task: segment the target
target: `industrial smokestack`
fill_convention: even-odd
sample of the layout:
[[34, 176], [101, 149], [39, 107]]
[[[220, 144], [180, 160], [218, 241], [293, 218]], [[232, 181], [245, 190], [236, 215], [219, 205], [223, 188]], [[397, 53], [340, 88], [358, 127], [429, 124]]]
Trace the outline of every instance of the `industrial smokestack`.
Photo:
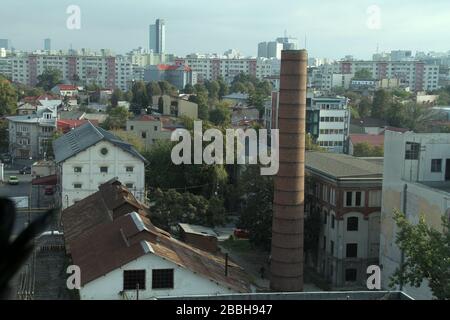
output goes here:
[[284, 292], [290, 292], [303, 291], [303, 260], [304, 200], [305, 127], [307, 83], [307, 50], [286, 50], [282, 51], [278, 118], [279, 128], [279, 170], [275, 180], [273, 211], [274, 210], [272, 233], [271, 271], [270, 287], [273, 291]]

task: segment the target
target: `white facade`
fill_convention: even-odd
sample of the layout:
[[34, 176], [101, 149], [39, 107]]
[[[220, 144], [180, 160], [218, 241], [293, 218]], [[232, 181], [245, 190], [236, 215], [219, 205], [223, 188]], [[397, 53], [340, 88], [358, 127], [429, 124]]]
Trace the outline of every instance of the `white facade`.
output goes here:
[[[448, 214], [450, 206], [450, 134], [417, 134], [410, 132], [404, 134], [387, 131], [384, 146], [385, 150], [383, 192], [381, 223], [380, 250], [380, 261], [382, 268], [382, 288], [388, 288], [391, 275], [401, 266], [402, 254], [395, 242], [396, 240], [397, 228], [392, 218], [393, 210], [400, 210], [406, 214], [409, 221], [417, 223], [420, 215], [424, 215], [428, 225], [438, 230], [442, 230], [441, 218]], [[432, 299], [432, 294], [425, 280], [421, 286], [417, 288], [406, 285], [401, 289], [407, 294], [416, 299]]]
[[319, 134], [316, 142], [322, 147], [332, 152], [344, 153], [346, 149], [346, 144], [349, 136], [350, 118], [350, 112], [348, 108], [347, 99], [345, 98], [311, 98], [311, 110], [320, 110], [319, 125]]
[[[92, 194], [98, 191], [98, 187], [102, 184], [111, 179], [117, 177], [119, 181], [129, 189], [138, 200], [144, 202], [145, 196], [145, 175], [144, 162], [118, 147], [107, 141], [103, 140], [70, 158], [60, 163], [60, 168], [62, 204], [63, 210], [77, 201], [83, 199]], [[105, 167], [107, 172], [103, 172]]]
[[[123, 270], [146, 270], [146, 290], [139, 290], [139, 299], [145, 300], [160, 297], [195, 295], [207, 295], [228, 294], [237, 293], [230, 289], [224, 287], [213, 281], [174, 263], [164, 259], [151, 253], [145, 255], [88, 283], [81, 287], [80, 292], [80, 296], [81, 300], [112, 300], [125, 299], [136, 300], [136, 290], [124, 291], [124, 295], [120, 294], [123, 290]], [[152, 289], [152, 269], [174, 269], [174, 289]]]

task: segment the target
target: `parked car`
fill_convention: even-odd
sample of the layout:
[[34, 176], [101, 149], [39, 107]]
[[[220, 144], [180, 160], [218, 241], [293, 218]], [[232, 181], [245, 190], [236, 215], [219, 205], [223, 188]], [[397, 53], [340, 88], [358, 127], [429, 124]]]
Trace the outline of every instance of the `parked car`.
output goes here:
[[3, 154], [0, 156], [0, 160], [4, 163], [8, 164], [11, 163], [12, 159], [10, 155], [8, 154]]
[[18, 180], [17, 176], [10, 176], [8, 180], [8, 183], [11, 185], [18, 185], [19, 183], [19, 178]]
[[238, 229], [237, 227], [234, 231], [234, 235], [236, 238], [247, 239], [248, 239], [250, 235], [248, 230], [242, 229]]
[[24, 166], [23, 168], [19, 170], [19, 173], [23, 175], [27, 174], [31, 174], [31, 167], [27, 166]]
[[53, 195], [54, 193], [54, 188], [51, 186], [47, 186], [46, 188], [45, 186], [44, 193], [46, 195]]

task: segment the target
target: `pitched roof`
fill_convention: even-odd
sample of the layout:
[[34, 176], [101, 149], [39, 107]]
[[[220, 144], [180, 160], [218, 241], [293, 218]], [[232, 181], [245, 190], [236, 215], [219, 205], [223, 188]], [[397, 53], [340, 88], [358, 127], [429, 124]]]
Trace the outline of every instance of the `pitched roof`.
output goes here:
[[53, 142], [53, 146], [55, 155], [55, 159], [57, 163], [64, 161], [74, 156], [80, 152], [85, 150], [101, 141], [105, 140], [120, 148], [124, 151], [145, 162], [147, 160], [130, 144], [122, 140], [111, 133], [99, 127], [95, 127], [90, 121], [82, 126], [78, 127], [59, 138]]
[[132, 212], [118, 218], [111, 222], [98, 225], [90, 233], [75, 240], [72, 246], [72, 255], [73, 263], [79, 266], [83, 271], [81, 275], [81, 285], [86, 284], [134, 260], [147, 254], [151, 254], [160, 257], [210, 280], [220, 285], [231, 289], [236, 292], [249, 292], [249, 285], [244, 270], [232, 262], [228, 261], [228, 276], [225, 276], [225, 262], [223, 257], [211, 254], [195, 248], [173, 238], [168, 234], [155, 227], [148, 218], [143, 217], [134, 212]]
[[306, 152], [306, 161], [305, 165], [307, 169], [324, 175], [334, 179], [357, 178], [382, 178], [383, 171], [383, 167], [384, 166], [355, 157], [343, 154], [320, 152]]
[[72, 243], [78, 237], [88, 232], [93, 228], [100, 224], [113, 221], [114, 218], [132, 211], [138, 212], [144, 216], [148, 214], [148, 208], [138, 201], [117, 179], [112, 179], [99, 187], [99, 191], [79, 201], [73, 205], [62, 211], [62, 222], [64, 230], [64, 234], [67, 250], [71, 250]]
[[77, 87], [73, 85], [63, 84], [59, 84], [56, 86], [60, 89], [58, 90], [77, 90]]
[[372, 146], [376, 146], [380, 147], [384, 145], [384, 135], [364, 134], [350, 134], [350, 139], [353, 144], [354, 145], [362, 143], [367, 143]]

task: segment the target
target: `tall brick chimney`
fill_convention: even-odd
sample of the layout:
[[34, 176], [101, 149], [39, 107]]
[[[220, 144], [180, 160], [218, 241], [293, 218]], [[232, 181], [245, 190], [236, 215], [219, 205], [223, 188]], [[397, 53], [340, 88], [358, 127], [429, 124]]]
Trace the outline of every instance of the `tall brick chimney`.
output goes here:
[[304, 201], [304, 177], [305, 143], [306, 94], [307, 86], [307, 50], [286, 50], [282, 51], [278, 118], [279, 122], [279, 170], [275, 179], [274, 198], [273, 206], [274, 210], [272, 233], [271, 271], [270, 286], [273, 291], [288, 292], [303, 291], [303, 287]]

